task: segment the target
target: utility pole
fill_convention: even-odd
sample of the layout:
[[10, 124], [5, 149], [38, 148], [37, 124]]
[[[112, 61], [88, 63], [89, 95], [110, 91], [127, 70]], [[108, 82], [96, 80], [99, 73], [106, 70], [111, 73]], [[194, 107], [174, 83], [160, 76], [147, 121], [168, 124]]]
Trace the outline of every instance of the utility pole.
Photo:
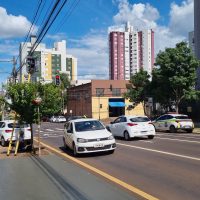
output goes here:
[[4, 59], [0, 60], [0, 62], [9, 62], [13, 64], [13, 67], [12, 74], [11, 74], [13, 78], [14, 82], [15, 83], [16, 83], [16, 79], [17, 75], [16, 69], [17, 59], [16, 61], [15, 56], [13, 56], [13, 59]]
[[12, 59], [13, 65], [12, 75], [13, 77], [13, 82], [16, 83], [17, 76], [16, 67], [17, 62], [14, 55], [13, 57], [13, 61]]

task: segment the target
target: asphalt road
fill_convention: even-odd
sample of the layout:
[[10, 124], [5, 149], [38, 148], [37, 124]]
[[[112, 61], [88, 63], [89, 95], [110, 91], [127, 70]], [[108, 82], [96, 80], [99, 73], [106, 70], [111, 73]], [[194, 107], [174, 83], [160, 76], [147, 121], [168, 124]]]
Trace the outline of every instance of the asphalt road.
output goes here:
[[[200, 134], [176, 133], [172, 134], [163, 132], [158, 132], [156, 136], [152, 141], [145, 138], [128, 141], [124, 141], [123, 139], [117, 139], [117, 148], [114, 154], [110, 155], [98, 154], [80, 156], [78, 159], [107, 173], [153, 196], [163, 200], [181, 200], [185, 199], [194, 200], [199, 200], [200, 196]], [[41, 125], [41, 137], [44, 142], [58, 149], [64, 150], [63, 147], [62, 137], [63, 133], [63, 124], [51, 123], [46, 122]], [[65, 153], [70, 154], [70, 151]]]

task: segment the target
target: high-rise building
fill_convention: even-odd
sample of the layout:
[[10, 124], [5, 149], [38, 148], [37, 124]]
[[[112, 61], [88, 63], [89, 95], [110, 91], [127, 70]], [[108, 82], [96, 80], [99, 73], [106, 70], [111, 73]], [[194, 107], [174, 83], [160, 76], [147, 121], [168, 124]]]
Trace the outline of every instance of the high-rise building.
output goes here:
[[[77, 77], [77, 60], [76, 58], [72, 56], [68, 56], [66, 53], [66, 40], [61, 40], [63, 41], [54, 43], [54, 48], [50, 49], [46, 48], [45, 44], [42, 43], [38, 45], [33, 54], [33, 56], [35, 59], [36, 71], [31, 75], [31, 79], [33, 82], [42, 81], [45, 83], [49, 83], [55, 80], [55, 76], [59, 73], [63, 73], [68, 74], [69, 79], [74, 81]], [[31, 42], [21, 43], [20, 48], [20, 66], [22, 66], [20, 72], [20, 81], [23, 82], [27, 81], [28, 77], [28, 75], [26, 63], [26, 59], [28, 55], [31, 48], [35, 41], [35, 37], [31, 37]], [[70, 58], [72, 63], [70, 66], [68, 63], [68, 58]]]
[[[200, 16], [200, 1], [198, 0], [194, 0], [194, 36], [195, 50], [195, 54], [196, 58], [200, 60], [200, 20], [199, 22]], [[199, 91], [200, 89], [200, 66], [197, 70], [197, 82], [196, 87]]]
[[150, 76], [154, 65], [154, 33], [152, 30], [148, 30], [138, 31], [134, 30], [132, 25], [131, 27], [128, 21], [123, 31], [121, 28], [114, 27], [113, 30], [111, 26], [110, 30], [109, 37], [109, 71], [111, 80], [130, 80], [131, 75], [137, 74], [141, 68], [148, 72]]
[[189, 46], [192, 51], [192, 52], [195, 56], [195, 50], [194, 37], [194, 31], [192, 31], [188, 33]]

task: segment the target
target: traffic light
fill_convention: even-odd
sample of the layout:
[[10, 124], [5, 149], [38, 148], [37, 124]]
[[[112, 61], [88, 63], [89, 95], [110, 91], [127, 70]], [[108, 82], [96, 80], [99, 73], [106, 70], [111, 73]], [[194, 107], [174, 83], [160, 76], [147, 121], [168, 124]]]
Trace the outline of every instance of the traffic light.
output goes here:
[[27, 67], [27, 71], [31, 74], [35, 72], [35, 58], [31, 56], [28, 56], [26, 60]]
[[58, 87], [60, 84], [60, 76], [58, 75], [56, 75], [55, 79], [55, 83]]

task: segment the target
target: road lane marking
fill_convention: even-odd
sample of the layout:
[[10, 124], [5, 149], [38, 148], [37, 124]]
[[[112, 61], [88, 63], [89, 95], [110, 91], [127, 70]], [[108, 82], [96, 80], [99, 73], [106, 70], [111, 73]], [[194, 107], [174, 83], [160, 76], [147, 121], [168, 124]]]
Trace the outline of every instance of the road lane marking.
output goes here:
[[150, 141], [141, 140], [141, 142], [152, 143], [154, 142]]
[[165, 138], [157, 137], [155, 138], [159, 139], [163, 140], [161, 139], [166, 140], [178, 141], [183, 142], [196, 143], [200, 144], [200, 141], [195, 141], [185, 140], [179, 139]]
[[46, 129], [46, 130], [51, 132], [55, 130], [50, 129]]
[[63, 137], [63, 135], [43, 135], [45, 136], [42, 136], [40, 137], [45, 139], [48, 138], [54, 138]]
[[[73, 161], [81, 166], [94, 172], [115, 183], [132, 192], [146, 199], [151, 200], [159, 200], [158, 198], [154, 197], [151, 195], [129, 184], [123, 181], [108, 174], [92, 166], [69, 155], [48, 145], [42, 142], [40, 142], [41, 144], [42, 145], [56, 153], [72, 161]], [[37, 142], [39, 141], [37, 139], [33, 139]]]
[[163, 151], [156, 150], [154, 149], [150, 149], [136, 146], [124, 144], [122, 143], [115, 143], [118, 145], [124, 146], [132, 148], [135, 148], [148, 151], [159, 153], [167, 155], [171, 155], [177, 157], [185, 158], [193, 160], [200, 161], [200, 158], [192, 157], [179, 154], [172, 153]]
[[64, 131], [64, 129], [56, 128], [56, 130]]

